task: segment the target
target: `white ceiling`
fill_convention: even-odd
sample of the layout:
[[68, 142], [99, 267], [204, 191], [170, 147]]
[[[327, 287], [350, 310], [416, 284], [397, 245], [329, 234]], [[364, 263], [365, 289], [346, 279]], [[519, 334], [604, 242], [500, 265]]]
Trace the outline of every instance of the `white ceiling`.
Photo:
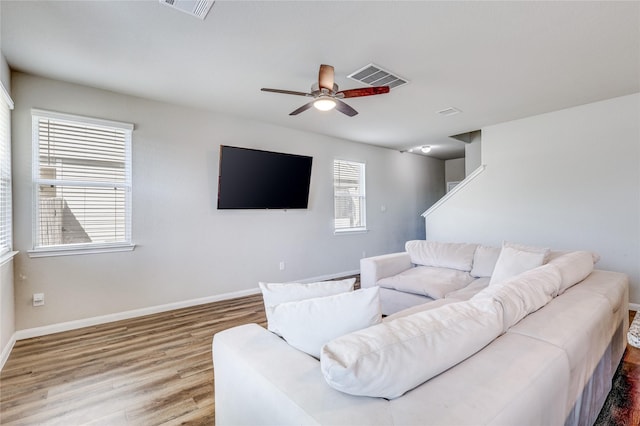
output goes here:
[[[464, 144], [448, 137], [478, 129], [484, 126], [640, 91], [640, 2], [492, 2], [298, 1], [217, 1], [204, 21], [161, 5], [157, 0], [135, 1], [1, 1], [1, 47], [11, 69], [143, 97], [213, 110], [306, 131], [402, 150], [424, 143], [435, 147], [430, 155], [440, 158], [457, 158]], [[345, 76], [372, 62], [410, 80], [410, 84], [392, 90], [390, 94], [347, 100], [360, 114], [350, 118], [336, 111], [324, 113], [312, 109], [293, 117], [287, 114], [307, 102], [308, 98], [260, 92], [261, 86], [306, 92], [317, 78], [318, 66], [323, 63], [335, 66], [337, 83], [343, 90], [363, 86]], [[450, 106], [464, 112], [447, 118], [436, 112]]]

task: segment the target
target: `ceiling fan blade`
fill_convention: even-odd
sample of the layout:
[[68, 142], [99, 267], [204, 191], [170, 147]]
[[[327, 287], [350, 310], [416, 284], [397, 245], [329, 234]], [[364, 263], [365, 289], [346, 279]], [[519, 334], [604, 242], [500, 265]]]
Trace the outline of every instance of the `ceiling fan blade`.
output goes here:
[[389, 86], [377, 86], [379, 87], [374, 87], [353, 89], [345, 90], [338, 93], [337, 95], [342, 95], [341, 98], [348, 98], [368, 96], [389, 93], [390, 89]]
[[324, 88], [330, 91], [333, 91], [334, 83], [334, 66], [326, 65], [322, 64], [324, 65], [320, 65], [319, 74], [319, 80], [318, 84], [320, 89]]
[[339, 111], [351, 117], [352, 117], [358, 114], [358, 112], [350, 106], [343, 102], [337, 99], [335, 99], [336, 103], [336, 107], [335, 108]]
[[295, 91], [283, 90], [279, 89], [261, 88], [261, 91], [285, 94], [303, 96], [312, 97], [313, 95], [309, 93]]
[[312, 101], [300, 107], [289, 114], [291, 116], [300, 114], [300, 113], [305, 111], [312, 107], [314, 101]]

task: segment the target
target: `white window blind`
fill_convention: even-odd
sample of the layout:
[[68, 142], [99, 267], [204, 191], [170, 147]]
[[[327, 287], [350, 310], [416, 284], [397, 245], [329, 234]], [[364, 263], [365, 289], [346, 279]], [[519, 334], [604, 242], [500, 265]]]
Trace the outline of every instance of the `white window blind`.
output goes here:
[[361, 231], [366, 230], [366, 218], [365, 179], [365, 164], [356, 162], [340, 160], [334, 160], [334, 167], [333, 171], [334, 181], [334, 229], [336, 232], [355, 231]]
[[133, 125], [90, 118], [33, 110], [34, 168], [34, 249], [56, 247], [93, 247], [114, 244], [131, 244], [131, 140]]
[[4, 255], [12, 250], [12, 185], [11, 162], [11, 142], [10, 119], [10, 111], [13, 105], [10, 99], [2, 87], [1, 87], [4, 97], [0, 97], [0, 256]]

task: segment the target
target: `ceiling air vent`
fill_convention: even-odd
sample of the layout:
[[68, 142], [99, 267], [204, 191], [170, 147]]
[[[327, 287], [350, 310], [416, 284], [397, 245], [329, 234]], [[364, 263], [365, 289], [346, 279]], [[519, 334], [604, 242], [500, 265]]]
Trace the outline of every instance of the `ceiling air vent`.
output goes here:
[[371, 86], [388, 86], [392, 89], [409, 83], [406, 79], [400, 77], [374, 64], [369, 64], [347, 76], [347, 77], [361, 82]]
[[204, 20], [212, 6], [215, 0], [159, 0], [160, 3], [166, 5], [175, 9], [196, 17], [202, 20]]
[[449, 107], [436, 112], [439, 114], [445, 116], [451, 116], [459, 113], [462, 112], [460, 109], [453, 107]]

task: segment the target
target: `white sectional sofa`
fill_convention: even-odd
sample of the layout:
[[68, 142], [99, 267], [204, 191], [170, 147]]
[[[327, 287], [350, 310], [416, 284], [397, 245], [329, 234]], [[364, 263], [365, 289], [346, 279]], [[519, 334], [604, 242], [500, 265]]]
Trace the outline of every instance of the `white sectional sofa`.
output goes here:
[[[425, 242], [417, 242], [419, 253], [379, 256], [368, 270], [362, 269], [362, 285], [366, 287], [407, 270], [417, 274], [416, 265], [432, 262], [434, 255], [439, 258], [431, 268], [464, 267], [471, 278], [464, 287], [457, 281], [450, 292], [442, 282], [427, 288], [442, 297], [438, 299], [405, 291], [406, 274], [387, 288], [392, 296], [386, 303], [397, 311], [379, 324], [332, 340], [323, 346], [320, 360], [290, 346], [284, 339], [256, 324], [237, 327], [215, 334], [213, 343], [216, 424], [331, 425], [593, 425], [611, 387], [611, 380], [625, 350], [628, 325], [628, 280], [625, 274], [594, 269], [592, 256], [583, 252], [543, 254], [545, 264], [496, 282], [490, 277], [473, 277], [470, 271], [495, 268], [491, 273], [505, 273], [499, 259], [507, 250], [498, 248], [498, 256], [486, 256], [490, 250], [477, 254], [477, 248], [449, 246], [431, 247]], [[486, 323], [487, 341], [469, 354], [452, 349], [479, 338], [464, 321], [470, 321], [476, 329]], [[414, 385], [400, 383], [400, 392], [393, 391], [387, 398], [366, 395], [385, 395], [385, 386], [395, 387], [394, 376], [400, 382], [419, 376], [435, 364], [443, 365]], [[446, 271], [430, 271], [430, 277], [447, 275]], [[457, 315], [460, 320], [446, 322], [448, 313]], [[476, 311], [490, 319], [476, 321]], [[471, 252], [471, 265], [462, 262]], [[527, 261], [517, 258], [510, 266]], [[369, 340], [383, 343], [372, 347]], [[399, 303], [409, 307], [398, 311]], [[418, 334], [406, 337], [422, 326]]]
[[456, 243], [437, 243], [421, 241], [408, 241], [406, 245], [406, 251], [361, 259], [360, 264], [360, 281], [363, 288], [379, 286], [383, 314], [389, 315], [412, 306], [426, 303], [440, 298], [454, 298], [460, 300], [466, 300], [488, 285], [494, 267], [502, 248], [485, 247], [476, 244]]

